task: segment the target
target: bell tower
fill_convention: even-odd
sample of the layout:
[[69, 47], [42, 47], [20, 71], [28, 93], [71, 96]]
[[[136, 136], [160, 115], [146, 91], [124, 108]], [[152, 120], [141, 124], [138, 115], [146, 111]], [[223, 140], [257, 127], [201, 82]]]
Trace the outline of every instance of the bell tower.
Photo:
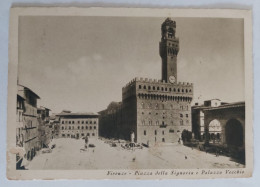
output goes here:
[[161, 39], [159, 49], [160, 47], [160, 55], [162, 59], [162, 79], [163, 81], [172, 83], [177, 82], [177, 55], [179, 51], [179, 39], [175, 37], [176, 26], [176, 22], [171, 20], [172, 19], [168, 18], [162, 23], [161, 28]]

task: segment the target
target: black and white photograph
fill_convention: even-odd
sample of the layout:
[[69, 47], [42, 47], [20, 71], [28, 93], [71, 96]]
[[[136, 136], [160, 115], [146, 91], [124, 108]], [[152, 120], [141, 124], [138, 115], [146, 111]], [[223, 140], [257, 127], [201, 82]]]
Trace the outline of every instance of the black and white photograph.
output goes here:
[[66, 172], [65, 176], [59, 176], [56, 172], [57, 178], [65, 178], [70, 173], [78, 170], [89, 173], [104, 172], [99, 176], [85, 176], [85, 178], [164, 178], [193, 178], [222, 177], [250, 177], [252, 170], [252, 79], [249, 75], [252, 64], [250, 54], [250, 36], [247, 31], [250, 27], [247, 17], [251, 13], [241, 10], [241, 17], [238, 11], [228, 16], [227, 11], [222, 15], [215, 10], [216, 15], [196, 11], [188, 16], [179, 15], [172, 10], [163, 10], [160, 14], [153, 10], [143, 9], [143, 15], [139, 9], [128, 9], [113, 11], [108, 8], [85, 9], [87, 13], [79, 14], [82, 10], [63, 11], [47, 10], [40, 8], [31, 14], [33, 7], [21, 11], [17, 9], [13, 15], [14, 30], [10, 30], [11, 51], [8, 55], [13, 56], [9, 62], [9, 96], [8, 123], [14, 123], [8, 129], [9, 148], [7, 152], [12, 161], [8, 163], [9, 177], [15, 179], [34, 179], [34, 172], [45, 172], [45, 176], [36, 176], [42, 180], [57, 170]]

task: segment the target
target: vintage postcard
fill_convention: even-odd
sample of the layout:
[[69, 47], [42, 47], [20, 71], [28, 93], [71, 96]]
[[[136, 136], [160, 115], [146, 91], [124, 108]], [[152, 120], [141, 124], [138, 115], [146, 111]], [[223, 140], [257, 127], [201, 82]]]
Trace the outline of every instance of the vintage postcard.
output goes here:
[[8, 102], [7, 177], [12, 180], [31, 179], [181, 179], [230, 178], [251, 177], [253, 169], [253, 128], [252, 31], [251, 10], [189, 9], [100, 8], [52, 7], [15, 7], [10, 10], [10, 28]]

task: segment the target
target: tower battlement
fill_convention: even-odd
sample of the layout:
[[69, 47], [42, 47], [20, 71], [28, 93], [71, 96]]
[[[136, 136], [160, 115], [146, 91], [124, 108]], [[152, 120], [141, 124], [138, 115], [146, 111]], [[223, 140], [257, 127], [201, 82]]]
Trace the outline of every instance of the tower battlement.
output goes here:
[[122, 88], [125, 88], [133, 84], [134, 83], [149, 83], [147, 84], [151, 83], [155, 84], [158, 83], [162, 85], [173, 86], [193, 86], [193, 83], [186, 82], [182, 82], [168, 83], [164, 80], [158, 79], [153, 79], [140, 77], [136, 77], [133, 79]]

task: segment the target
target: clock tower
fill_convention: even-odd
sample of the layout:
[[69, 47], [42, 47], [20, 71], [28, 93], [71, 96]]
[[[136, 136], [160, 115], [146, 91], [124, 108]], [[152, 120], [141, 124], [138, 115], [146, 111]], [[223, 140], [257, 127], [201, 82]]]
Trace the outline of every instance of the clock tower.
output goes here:
[[168, 83], [168, 82], [173, 83], [177, 82], [177, 55], [179, 51], [179, 39], [175, 37], [176, 26], [176, 22], [171, 20], [172, 19], [168, 18], [162, 23], [161, 28], [161, 39], [159, 49], [160, 47], [160, 55], [162, 59], [162, 80], [163, 80]]

